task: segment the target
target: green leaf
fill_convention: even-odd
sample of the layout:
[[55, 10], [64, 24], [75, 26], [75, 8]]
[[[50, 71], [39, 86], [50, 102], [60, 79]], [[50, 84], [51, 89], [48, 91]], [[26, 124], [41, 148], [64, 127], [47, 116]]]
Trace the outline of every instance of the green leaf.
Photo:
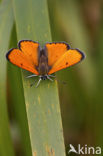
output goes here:
[[[49, 155], [60, 155], [64, 156], [65, 152], [63, 136], [62, 126], [60, 110], [58, 92], [57, 86], [56, 82], [50, 82], [49, 80], [41, 82], [41, 83], [37, 89], [34, 85], [31, 89], [30, 84], [34, 82], [35, 78], [28, 79], [28, 80], [25, 78], [29, 73], [25, 71], [22, 71], [22, 75], [24, 92], [25, 101], [29, 128], [30, 138], [32, 150], [32, 154], [33, 156], [40, 155], [44, 156]], [[47, 4], [46, 0], [37, 0], [39, 1], [33, 0], [13, 0], [13, 5], [15, 17], [17, 33], [17, 36], [18, 40], [27, 39], [31, 39], [37, 41], [39, 41], [42, 45], [46, 42], [51, 40], [50, 26], [49, 24], [48, 11]]]
[[[13, 24], [13, 15], [11, 1], [9, 0], [7, 1], [3, 1], [0, 5], [0, 154], [1, 156], [5, 156], [9, 155], [10, 156], [14, 156], [13, 146], [12, 145], [10, 133], [8, 118], [7, 110], [6, 99], [6, 60], [5, 55], [9, 45], [9, 40], [11, 31]], [[8, 26], [9, 24], [9, 28]]]
[[[8, 62], [8, 73], [7, 71], [8, 75], [8, 78], [9, 90], [11, 97], [10, 99], [11, 105], [13, 112], [13, 119], [17, 119], [16, 120], [18, 127], [19, 132], [20, 130], [20, 138], [21, 142], [20, 145], [23, 153], [21, 154], [26, 156], [30, 156], [32, 155], [31, 152], [31, 147], [29, 134], [27, 118], [25, 105], [24, 98], [22, 82], [21, 72], [19, 68], [18, 68], [12, 64]], [[16, 32], [15, 27], [14, 25], [11, 37], [10, 46], [11, 47], [16, 47], [17, 43]], [[19, 97], [18, 95], [19, 92]]]

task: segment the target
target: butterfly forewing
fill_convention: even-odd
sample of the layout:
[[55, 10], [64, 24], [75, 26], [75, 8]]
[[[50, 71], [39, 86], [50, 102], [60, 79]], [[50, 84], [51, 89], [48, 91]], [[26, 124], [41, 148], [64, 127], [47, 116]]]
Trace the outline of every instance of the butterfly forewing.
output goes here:
[[58, 60], [59, 60], [60, 57], [69, 49], [70, 49], [69, 45], [67, 43], [63, 42], [56, 42], [52, 43], [49, 43], [45, 44], [45, 48], [48, 54], [48, 65], [52, 67], [53, 64], [54, 66], [54, 63]]
[[39, 44], [31, 41], [20, 41], [19, 44], [19, 48], [21, 49], [11, 49], [7, 54], [7, 59], [12, 63], [17, 66], [21, 68], [29, 71], [36, 74], [37, 75], [39, 75], [38, 70], [37, 72], [36, 67], [38, 64], [38, 52]]
[[78, 63], [79, 62], [84, 58], [84, 54], [77, 49], [70, 49], [67, 51], [62, 55], [61, 56], [53, 65], [51, 69], [48, 74], [51, 74], [62, 69], [66, 68]]
[[38, 51], [40, 48], [40, 47], [39, 43], [33, 41], [27, 40], [23, 40], [19, 42], [19, 47], [22, 52], [26, 54], [25, 55], [31, 59], [37, 67], [38, 63]]

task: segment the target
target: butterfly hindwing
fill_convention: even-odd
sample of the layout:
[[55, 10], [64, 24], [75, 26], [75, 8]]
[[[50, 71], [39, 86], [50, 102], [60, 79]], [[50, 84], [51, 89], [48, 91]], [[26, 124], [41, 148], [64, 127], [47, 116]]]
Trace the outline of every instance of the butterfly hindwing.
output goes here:
[[11, 49], [7, 54], [7, 56], [6, 54], [8, 60], [15, 65], [21, 68], [29, 71], [37, 75], [39, 75], [38, 70], [37, 72], [36, 67], [38, 64], [38, 54], [39, 44], [35, 42], [31, 41], [20, 41], [19, 44], [19, 48], [21, 49]]
[[51, 69], [48, 74], [51, 74], [62, 69], [69, 67], [80, 62], [84, 57], [84, 55], [80, 50], [76, 49], [70, 49], [68, 50], [62, 55], [61, 56], [53, 65]]
[[68, 49], [70, 49], [69, 45], [67, 43], [63, 42], [54, 42], [50, 43], [46, 43], [45, 46], [45, 50], [47, 51], [48, 57], [48, 65], [51, 66], [65, 53]]

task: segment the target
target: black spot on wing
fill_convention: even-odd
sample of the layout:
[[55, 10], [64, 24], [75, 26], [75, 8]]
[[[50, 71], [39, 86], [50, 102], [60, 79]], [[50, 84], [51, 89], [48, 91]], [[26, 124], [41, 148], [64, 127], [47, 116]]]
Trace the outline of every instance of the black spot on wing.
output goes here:
[[68, 65], [68, 62], [66, 62], [66, 65]]

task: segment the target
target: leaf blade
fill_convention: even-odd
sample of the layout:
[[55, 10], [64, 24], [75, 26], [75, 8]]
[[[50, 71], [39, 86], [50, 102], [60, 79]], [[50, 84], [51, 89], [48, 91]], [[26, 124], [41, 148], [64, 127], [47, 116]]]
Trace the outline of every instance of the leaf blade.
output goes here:
[[[45, 82], [41, 82], [41, 83], [38, 88], [34, 87], [30, 88], [30, 84], [35, 80], [33, 79], [25, 80], [25, 76], [27, 76], [28, 72], [22, 71], [23, 76], [23, 80], [24, 92], [26, 106], [28, 121], [30, 135], [32, 150], [32, 154], [35, 155], [44, 155], [44, 156], [49, 154], [52, 155], [65, 155], [64, 143], [63, 136], [61, 119], [59, 102], [58, 91], [56, 82], [49, 82], [48, 80]], [[47, 8], [47, 4], [46, 0], [31, 0], [28, 2], [27, 0], [20, 2], [20, 0], [16, 1], [17, 0], [13, 0], [14, 9], [15, 15], [17, 32], [18, 40], [25, 39], [31, 39], [37, 41], [44, 45], [45, 41], [51, 41], [51, 37], [50, 30], [48, 14]], [[22, 8], [23, 12], [23, 16], [20, 16], [20, 8]], [[31, 10], [28, 13], [27, 10]], [[35, 125], [34, 123], [35, 120]]]
[[[6, 65], [5, 52], [7, 51], [9, 44], [9, 40], [11, 32], [11, 31], [13, 24], [13, 14], [12, 10], [11, 1], [7, 0], [9, 1], [3, 1], [0, 5], [0, 59], [1, 57], [0, 62], [0, 117], [1, 115], [0, 120], [0, 155], [5, 156], [5, 155], [9, 155], [14, 156], [14, 152], [12, 143], [10, 134], [10, 130], [9, 126], [7, 110], [6, 101]], [[6, 145], [6, 149], [5, 151], [5, 147]], [[9, 24], [9, 28], [8, 26]]]

